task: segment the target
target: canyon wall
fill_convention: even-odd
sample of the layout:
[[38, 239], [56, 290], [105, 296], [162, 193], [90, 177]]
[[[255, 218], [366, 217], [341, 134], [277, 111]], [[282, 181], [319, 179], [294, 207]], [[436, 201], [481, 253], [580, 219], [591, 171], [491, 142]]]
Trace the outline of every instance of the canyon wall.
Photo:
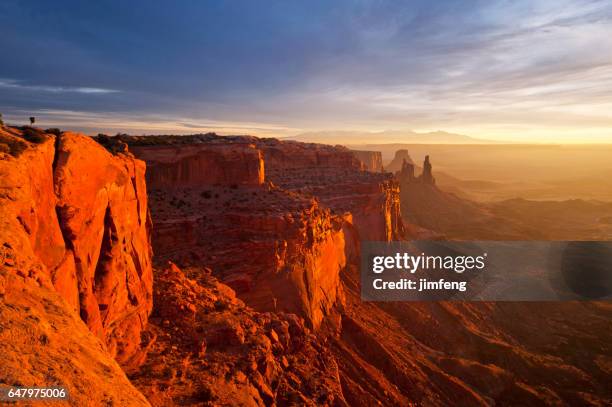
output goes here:
[[117, 362], [128, 368], [136, 367], [141, 359], [141, 334], [152, 306], [152, 275], [147, 202], [143, 163], [128, 156], [113, 156], [88, 137], [70, 133], [52, 134], [29, 128], [20, 129], [4, 127], [0, 129], [0, 351], [4, 357], [0, 369], [0, 382], [34, 387], [55, 385], [67, 387], [72, 402], [81, 405], [112, 403], [120, 405], [148, 405], [147, 401], [130, 383]]
[[383, 170], [382, 157], [382, 153], [378, 151], [372, 151], [352, 150], [352, 152], [355, 156], [363, 165], [365, 170], [373, 172], [380, 172]]
[[219, 143], [212, 139], [204, 144], [195, 142], [190, 144], [162, 145], [153, 146], [141, 145], [132, 146], [132, 152], [142, 159], [146, 161], [149, 169], [147, 173], [147, 185], [152, 188], [188, 187], [196, 184], [201, 185], [229, 184], [250, 185], [261, 185], [264, 180], [264, 163], [260, 151], [247, 139], [236, 142]]
[[[261, 311], [293, 312], [304, 317], [309, 325], [317, 327], [343, 298], [339, 275], [346, 264], [347, 243], [344, 236], [343, 219], [321, 206], [311, 197], [285, 190], [264, 179], [264, 166], [268, 165], [268, 157], [260, 147], [261, 139], [240, 137], [217, 138], [209, 135], [173, 140], [169, 136], [133, 138], [127, 140], [134, 154], [146, 161], [148, 166], [150, 203], [156, 226], [153, 237], [153, 247], [159, 261], [172, 260], [181, 265], [204, 264], [212, 268], [216, 276], [235, 290], [247, 304]], [[292, 162], [292, 150], [286, 151], [278, 146], [284, 144], [274, 140], [265, 140], [275, 151], [273, 162], [282, 162], [286, 158], [289, 166], [299, 162], [315, 165], [322, 162], [335, 164], [327, 147], [305, 152]], [[190, 169], [171, 172], [184, 175], [180, 182], [167, 182], [168, 167], [159, 163], [171, 163], [174, 168]], [[341, 164], [360, 168], [360, 163], [347, 151], [343, 152]], [[199, 158], [205, 165], [193, 165], [196, 153]], [[223, 173], [231, 176], [209, 176]]]
[[289, 169], [308, 168], [341, 168], [359, 170], [364, 169], [363, 165], [353, 152], [347, 148], [342, 146], [335, 146], [313, 143], [305, 143], [293, 141], [282, 141], [272, 138], [253, 138], [257, 146], [264, 154], [266, 164], [268, 167]]
[[[182, 265], [205, 264], [225, 283], [236, 290], [241, 299], [258, 310], [293, 312], [304, 317], [311, 326], [318, 327], [344, 298], [339, 275], [348, 263], [357, 259], [360, 240], [390, 240], [399, 236], [403, 230], [399, 214], [399, 191], [389, 175], [367, 172], [352, 152], [344, 147], [249, 137], [222, 137], [207, 135], [177, 139], [170, 136], [159, 136], [124, 138], [133, 153], [148, 163], [150, 206], [156, 226], [153, 237], [153, 246], [159, 261], [172, 260]], [[166, 182], [168, 170], [159, 163], [170, 163], [176, 168], [190, 167], [181, 182]], [[206, 179], [212, 167], [234, 172], [231, 178], [214, 177], [214, 183]], [[204, 170], [196, 165], [191, 167], [195, 150], [202, 157], [215, 157]], [[253, 179], [251, 168], [261, 168], [257, 182], [239, 182]], [[252, 151], [243, 155], [239, 163], [233, 160], [236, 151]]]
[[269, 143], [265, 138], [256, 143], [262, 149], [266, 162], [267, 178], [280, 187], [291, 191], [308, 194], [315, 197], [324, 205], [340, 216], [349, 213], [359, 241], [374, 240], [387, 241], [401, 238], [405, 230], [400, 215], [399, 186], [391, 174], [378, 173], [363, 171], [361, 162], [350, 165], [346, 163], [346, 153], [355, 153], [340, 146], [325, 146], [327, 160], [322, 164], [312, 165], [311, 161], [289, 159], [294, 155], [298, 157], [312, 156], [311, 150], [320, 151], [320, 145], [305, 143], [290, 143], [283, 157], [290, 161], [290, 166], [277, 158], [268, 162], [268, 155], [281, 156], [276, 152], [283, 149], [283, 143], [274, 143], [271, 153]]
[[[13, 154], [1, 153], [0, 178], [2, 218], [2, 244], [27, 257], [31, 263], [40, 265], [40, 273], [51, 281], [56, 292], [63, 297], [68, 307], [77, 312], [92, 332], [105, 342], [109, 354], [128, 367], [139, 358], [141, 335], [152, 307], [152, 265], [149, 233], [151, 228], [148, 212], [144, 163], [125, 154], [112, 155], [91, 138], [73, 133], [49, 134], [30, 128], [23, 129], [3, 128], [0, 143], [12, 146], [21, 146], [21, 151], [7, 149]], [[25, 266], [15, 265], [14, 270], [18, 273], [26, 273]]]

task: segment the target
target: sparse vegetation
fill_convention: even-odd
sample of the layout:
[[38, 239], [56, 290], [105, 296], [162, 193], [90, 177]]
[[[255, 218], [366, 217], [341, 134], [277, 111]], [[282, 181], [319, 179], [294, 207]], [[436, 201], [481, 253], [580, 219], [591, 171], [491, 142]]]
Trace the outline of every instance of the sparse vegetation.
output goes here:
[[57, 136], [59, 136], [63, 133], [62, 132], [59, 128], [50, 128], [45, 130], [45, 132], [49, 134], [53, 134]]
[[27, 126], [21, 127], [23, 138], [28, 141], [34, 143], [39, 144], [45, 141], [47, 137], [43, 131], [39, 129]]
[[111, 137], [103, 133], [99, 133], [98, 135], [92, 138], [96, 141], [101, 145], [108, 151], [113, 154], [128, 152], [128, 145], [126, 141], [130, 136], [123, 134], [118, 134], [115, 136]]
[[[27, 148], [27, 144], [22, 140], [16, 137], [11, 137], [0, 135], [0, 147], [0, 151], [6, 152], [15, 157], [17, 157]], [[6, 146], [2, 148], [1, 146]]]

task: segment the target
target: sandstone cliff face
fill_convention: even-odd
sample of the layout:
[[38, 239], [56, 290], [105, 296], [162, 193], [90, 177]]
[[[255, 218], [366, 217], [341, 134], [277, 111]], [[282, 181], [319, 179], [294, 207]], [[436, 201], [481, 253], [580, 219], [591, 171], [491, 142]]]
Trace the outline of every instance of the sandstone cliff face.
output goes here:
[[[113, 156], [88, 137], [70, 133], [55, 135], [38, 133], [38, 144], [27, 142], [27, 148], [17, 157], [3, 153], [0, 163], [0, 175], [2, 222], [0, 226], [2, 242], [36, 260], [43, 268], [41, 272], [49, 277], [57, 291], [71, 308], [76, 311], [94, 334], [104, 340], [111, 355], [124, 365], [129, 365], [140, 347], [140, 334], [146, 323], [152, 304], [152, 276], [147, 199], [144, 175], [144, 163], [126, 155]], [[7, 128], [2, 130], [4, 136], [23, 141], [22, 131]], [[27, 272], [19, 266], [17, 272]]]
[[[250, 179], [250, 166], [236, 165], [231, 154], [222, 155], [218, 152], [247, 147], [258, 152], [250, 157], [259, 164], [262, 156], [266, 166], [289, 171], [293, 168], [334, 168], [361, 172], [362, 165], [348, 149], [337, 147], [244, 137], [216, 138], [209, 135], [205, 138], [194, 136], [188, 141], [161, 137], [126, 139], [132, 151], [149, 165], [148, 171], [152, 180], [163, 178], [156, 173], [166, 171], [156, 163], [168, 161], [168, 157], [179, 157], [176, 166], [181, 167], [191, 161], [190, 155], [181, 155], [187, 148], [196, 148], [200, 151], [214, 151], [218, 166], [225, 169], [232, 168], [237, 172], [230, 181], [203, 182], [195, 175], [181, 188], [154, 181], [149, 187], [153, 217], [157, 220], [153, 240], [154, 250], [160, 254], [159, 260], [173, 259], [183, 265], [201, 263], [210, 266], [218, 277], [237, 291], [242, 299], [258, 310], [294, 312], [304, 317], [311, 326], [318, 327], [335, 306], [343, 302], [343, 294], [339, 279], [340, 271], [347, 265], [347, 257], [356, 251], [355, 240], [351, 235], [347, 240], [344, 213], [332, 212], [311, 196], [285, 190], [269, 183], [251, 182], [238, 183], [233, 180]], [[385, 230], [384, 215], [380, 220], [379, 230]], [[384, 206], [384, 202], [377, 202], [372, 205]], [[226, 141], [221, 149], [219, 139]], [[378, 197], [385, 196], [378, 191]]]
[[[169, 136], [123, 138], [137, 156], [147, 161], [152, 212], [156, 223], [152, 244], [159, 260], [174, 260], [183, 265], [202, 263], [210, 266], [218, 277], [237, 291], [242, 299], [258, 310], [296, 312], [317, 328], [335, 306], [344, 302], [339, 276], [348, 261], [357, 257], [359, 240], [390, 240], [402, 234], [402, 226], [399, 214], [399, 190], [388, 175], [365, 172], [362, 164], [347, 148], [247, 137], [222, 137], [207, 135], [180, 139]], [[217, 177], [214, 182], [204, 181], [196, 171], [182, 183], [172, 185], [154, 180], [164, 179], [167, 170], [158, 163], [173, 161], [177, 169], [190, 165], [192, 154], [183, 154], [189, 150], [214, 152], [214, 165], [227, 171], [241, 172], [233, 175], [231, 180], [252, 179], [250, 168], [258, 166], [237, 165], [229, 151], [246, 147], [257, 152], [251, 155], [251, 162], [259, 163], [262, 156], [266, 166], [266, 179], [273, 183], [223, 181]]]
[[346, 244], [340, 219], [318, 205], [316, 201], [291, 193], [270, 185], [259, 187], [195, 187], [167, 190], [151, 190], [150, 199], [153, 219], [158, 219], [152, 239], [157, 261], [173, 259], [183, 265], [204, 264], [212, 268], [219, 278], [238, 292], [241, 298], [258, 310], [294, 312], [305, 317], [309, 325], [318, 326], [325, 315], [337, 304], [342, 302], [342, 291], [339, 281], [339, 273], [346, 263]]
[[149, 169], [147, 173], [147, 185], [151, 188], [164, 188], [185, 187], [197, 185], [245, 185], [252, 186], [261, 185], [264, 180], [264, 163], [261, 152], [247, 138], [233, 142], [218, 142], [214, 139], [196, 143], [197, 139], [193, 139], [191, 144], [155, 145], [137, 144], [132, 146], [131, 151], [137, 156], [146, 162]]
[[30, 405], [62, 405], [85, 406], [113, 405], [128, 406], [149, 406], [149, 402], [130, 382], [118, 364], [106, 350], [106, 346], [86, 326], [68, 302], [55, 291], [46, 269], [33, 252], [26, 253], [3, 245], [0, 269], [0, 352], [2, 359], [0, 366], [0, 384], [30, 387], [66, 387], [70, 402], [38, 400]]
[[370, 151], [352, 150], [352, 152], [358, 160], [362, 163], [365, 170], [373, 172], [380, 172], [383, 170], [382, 157], [382, 153], [378, 151]]
[[[289, 168], [278, 159], [266, 164], [267, 178], [282, 188], [312, 195], [338, 215], [351, 214], [351, 219], [359, 240], [379, 240], [386, 241], [400, 238], [404, 232], [403, 225], [400, 214], [399, 187], [390, 174], [380, 174], [361, 171], [359, 166], [342, 165], [346, 151], [344, 147], [327, 146], [328, 162], [335, 165], [315, 165], [308, 161], [294, 160]], [[318, 144], [293, 143], [286, 148], [285, 156], [288, 161], [292, 153], [297, 156], [308, 157], [313, 154], [310, 150], [318, 151]], [[276, 143], [274, 148], [281, 151], [285, 145]], [[257, 145], [266, 151], [266, 143], [261, 141]]]
[[[21, 147], [10, 154], [0, 153], [0, 323], [1, 347], [5, 358], [0, 375], [0, 382], [36, 386], [47, 385], [51, 381], [68, 387], [75, 403], [85, 404], [111, 402], [128, 405], [147, 405], [146, 401], [129, 383], [112, 357], [129, 366], [140, 345], [140, 333], [146, 322], [151, 305], [151, 269], [147, 219], [147, 205], [143, 163], [128, 157], [113, 157], [89, 138], [75, 134], [51, 135], [32, 129], [1, 128], [1, 140]], [[26, 361], [23, 355], [37, 355]]]
[[338, 168], [359, 170], [363, 169], [363, 165], [351, 150], [342, 146], [334, 146], [312, 143], [304, 143], [292, 141], [282, 141], [271, 138], [266, 139], [256, 139], [256, 145], [263, 153], [266, 165], [271, 168], [282, 168], [286, 169], [307, 168]]
[[56, 154], [54, 179], [58, 198], [57, 212], [65, 243], [73, 252], [78, 285], [81, 316], [93, 332], [104, 338], [112, 355], [124, 364], [138, 351], [140, 334], [145, 325], [152, 306], [152, 276], [149, 220], [145, 179], [145, 163], [123, 154], [113, 156], [90, 138], [70, 133], [63, 133], [59, 138]]

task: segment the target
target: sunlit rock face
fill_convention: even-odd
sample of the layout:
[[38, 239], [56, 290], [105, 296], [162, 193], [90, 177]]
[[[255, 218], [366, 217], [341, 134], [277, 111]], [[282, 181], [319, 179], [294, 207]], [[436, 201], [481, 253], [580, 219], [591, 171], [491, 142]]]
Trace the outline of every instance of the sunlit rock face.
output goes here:
[[147, 182], [150, 188], [162, 188], [187, 187], [197, 185], [243, 185], [252, 186], [261, 185], [264, 181], [264, 161], [260, 151], [247, 141], [243, 142], [222, 144], [218, 143], [194, 144], [163, 146], [133, 146], [133, 153], [147, 162], [149, 169], [147, 177]]
[[144, 179], [144, 163], [126, 155], [114, 156], [88, 137], [75, 134], [46, 133], [38, 129], [2, 127], [0, 131], [0, 143], [10, 147], [0, 149], [0, 230], [0, 349], [4, 358], [0, 372], [0, 382], [29, 386], [54, 385], [67, 387], [72, 402], [81, 405], [110, 403], [120, 405], [148, 405], [147, 401], [129, 382], [116, 361], [126, 368], [138, 366], [141, 352], [141, 332], [146, 325], [152, 302], [152, 277], [147, 200]]
[[26, 147], [20, 155], [3, 154], [0, 163], [2, 194], [2, 223], [0, 227], [4, 242], [36, 264], [41, 265], [41, 273], [47, 276], [68, 306], [77, 313], [93, 333], [104, 341], [110, 354], [125, 365], [131, 364], [139, 352], [141, 340], [140, 335], [146, 324], [152, 305], [152, 278], [150, 237], [144, 163], [126, 154], [113, 155], [89, 137], [72, 133], [46, 134], [38, 130], [35, 142], [24, 141], [24, 133], [17, 128], [2, 129], [4, 137], [11, 137], [16, 143], [24, 142]]
[[[341, 219], [322, 207], [311, 197], [286, 191], [264, 181], [265, 154], [250, 137], [230, 137], [193, 136], [189, 139], [174, 140], [164, 137], [128, 140], [132, 152], [147, 161], [150, 197], [155, 228], [153, 244], [158, 260], [173, 259], [182, 264], [198, 263], [210, 266], [218, 277], [237, 291], [243, 300], [258, 310], [295, 312], [304, 317], [311, 326], [319, 326], [323, 319], [343, 298], [339, 277], [340, 270], [346, 266], [345, 242]], [[323, 152], [318, 159], [316, 155], [304, 156], [303, 160], [315, 163], [319, 160], [326, 160]], [[345, 158], [353, 162], [354, 157], [346, 153]]]
[[[151, 208], [155, 229], [153, 240], [154, 251], [159, 260], [175, 260], [182, 264], [204, 264], [211, 267], [215, 275], [233, 288], [244, 301], [259, 310], [294, 312], [304, 317], [311, 326], [317, 327], [344, 299], [339, 273], [358, 255], [360, 239], [389, 240], [401, 229], [397, 190], [389, 176], [364, 171], [363, 165], [350, 150], [343, 147], [246, 137], [221, 137], [210, 134], [180, 138], [165, 136], [125, 138], [133, 153], [147, 162]], [[195, 152], [209, 161], [205, 171], [191, 171], [184, 181], [167, 182], [169, 175], [167, 163], [172, 162], [173, 174], [187, 174], [194, 161]], [[226, 178], [207, 174], [234, 174]], [[255, 178], [253, 168], [262, 168]]]
[[[361, 162], [347, 161], [347, 150], [340, 146], [326, 146], [304, 143], [288, 143], [283, 154], [277, 153], [285, 148], [284, 142], [271, 143], [263, 140], [256, 144], [264, 151], [264, 157], [274, 154], [277, 158], [266, 164], [268, 178], [275, 184], [285, 189], [314, 196], [324, 205], [339, 215], [351, 214], [350, 218], [360, 240], [378, 240], [387, 241], [400, 238], [404, 232], [400, 214], [399, 187], [391, 174], [376, 173], [363, 171]], [[326, 159], [314, 166], [311, 161], [301, 159], [291, 160], [291, 156], [310, 157], [323, 149], [326, 153]], [[288, 165], [277, 157], [284, 157], [289, 163]]]
[[319, 339], [305, 324], [303, 318], [282, 312], [257, 312], [240, 300], [232, 289], [213, 276], [210, 269], [199, 266], [180, 268], [171, 262], [155, 269], [154, 303], [156, 311], [149, 328], [157, 338], [140, 373], [132, 376], [133, 382], [147, 397], [153, 406], [183, 405], [187, 399], [191, 404], [260, 406], [267, 405], [327, 405], [346, 406], [336, 362], [329, 347], [323, 345]]
[[349, 169], [358, 171], [363, 169], [363, 165], [353, 152], [347, 148], [342, 146], [335, 146], [313, 143], [305, 143], [293, 141], [283, 141], [272, 138], [258, 138], [254, 140], [256, 145], [263, 153], [266, 164], [268, 168], [283, 169], [324, 168]]

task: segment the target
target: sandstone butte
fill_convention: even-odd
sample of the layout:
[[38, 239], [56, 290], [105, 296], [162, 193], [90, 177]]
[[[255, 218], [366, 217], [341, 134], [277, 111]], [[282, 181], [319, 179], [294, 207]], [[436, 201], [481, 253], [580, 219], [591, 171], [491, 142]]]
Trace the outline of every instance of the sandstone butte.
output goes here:
[[[606, 381], [611, 364], [604, 351], [607, 335], [583, 343], [593, 359], [568, 352], [566, 345], [590, 330], [605, 333], [607, 306], [602, 303], [539, 305], [537, 316], [529, 304], [365, 303], [360, 300], [357, 265], [360, 241], [400, 239], [419, 232], [400, 220], [400, 188], [394, 176], [373, 170], [374, 160], [341, 147], [246, 137], [222, 137], [214, 135], [89, 138], [81, 135], [4, 127], [0, 135], [0, 347], [7, 363], [0, 364], [0, 382], [12, 385], [67, 385], [74, 405], [352, 405], [490, 405], [502, 401], [512, 404], [604, 404], [610, 396]], [[426, 176], [408, 180], [435, 190], [430, 165]], [[572, 326], [559, 323], [570, 314]]]

